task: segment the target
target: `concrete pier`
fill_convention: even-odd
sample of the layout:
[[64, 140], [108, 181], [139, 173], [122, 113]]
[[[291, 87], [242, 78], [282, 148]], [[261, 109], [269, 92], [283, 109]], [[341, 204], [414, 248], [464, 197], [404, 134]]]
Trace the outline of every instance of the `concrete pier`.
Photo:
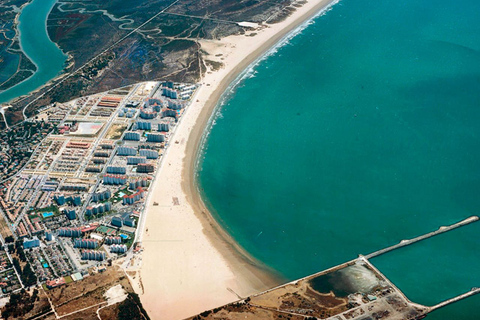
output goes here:
[[[355, 320], [373, 319], [379, 316], [383, 319], [398, 320], [417, 320], [425, 318], [429, 313], [448, 305], [480, 293], [480, 287], [474, 287], [470, 291], [432, 306], [427, 306], [410, 301], [407, 296], [378, 269], [371, 263], [369, 259], [397, 249], [464, 226], [480, 220], [478, 216], [473, 216], [449, 226], [442, 226], [438, 230], [407, 240], [403, 240], [398, 244], [379, 250], [368, 255], [360, 255], [354, 259], [328, 269], [250, 296], [246, 298], [240, 297], [237, 293], [238, 300], [232, 304], [226, 305], [215, 311], [229, 312], [229, 308], [245, 315], [245, 318], [253, 316], [263, 320], [266, 313], [307, 318], [314, 317], [318, 319], [333, 319], [344, 320], [348, 319]], [[355, 303], [347, 309], [332, 309], [331, 301], [324, 302], [321, 292], [316, 296], [311, 294], [314, 290], [311, 281], [316, 278], [355, 265], [362, 266], [372, 272], [380, 282], [376, 290], [368, 295], [353, 291], [347, 298]], [[298, 307], [302, 303], [306, 303], [304, 307]], [[235, 294], [231, 288], [226, 289]], [[335, 298], [331, 296], [334, 292], [330, 292], [330, 298]], [[325, 314], [326, 310], [333, 313]]]
[[433, 311], [444, 307], [452, 303], [465, 299], [469, 297], [480, 293], [480, 288], [476, 287], [474, 288], [473, 288], [469, 291], [463, 294], [450, 299], [444, 301], [434, 306], [430, 307], [429, 308], [428, 313], [432, 312]]
[[409, 240], [403, 240], [399, 243], [395, 245], [379, 250], [364, 256], [366, 259], [370, 259], [379, 256], [383, 254], [412, 244], [429, 238], [438, 235], [455, 229], [466, 225], [470, 224], [479, 220], [479, 216], [473, 216], [452, 225], [448, 226], [442, 226], [437, 230]]
[[370, 269], [377, 273], [381, 277], [388, 283], [388, 285], [395, 289], [406, 301], [413, 305], [418, 309], [421, 310], [426, 313], [430, 312], [430, 307], [429, 307], [419, 304], [412, 302], [400, 289], [394, 284], [378, 269], [369, 261], [365, 257], [360, 255], [357, 261], [362, 262], [367, 265], [368, 265]]

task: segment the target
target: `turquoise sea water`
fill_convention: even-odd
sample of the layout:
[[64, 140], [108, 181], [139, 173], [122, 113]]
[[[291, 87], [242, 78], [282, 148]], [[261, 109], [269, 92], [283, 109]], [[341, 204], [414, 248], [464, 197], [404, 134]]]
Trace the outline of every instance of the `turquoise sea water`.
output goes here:
[[[396, 243], [480, 213], [480, 24], [480, 2], [471, 0], [449, 1], [445, 0], [365, 1], [343, 0], [275, 53], [259, 63], [252, 77], [246, 77], [227, 98], [215, 120], [201, 155], [198, 174], [199, 186], [207, 204], [225, 229], [252, 255], [290, 279], [298, 278]], [[480, 222], [374, 259], [373, 263], [414, 301], [431, 305], [480, 285]], [[476, 306], [480, 303], [480, 295], [432, 313], [428, 319], [479, 319]]]
[[64, 68], [67, 57], [59, 48], [56, 44], [51, 41], [48, 35], [46, 27], [46, 21], [49, 13], [55, 4], [57, 0], [33, 0], [30, 4], [25, 7], [20, 14], [18, 27], [20, 34], [19, 38], [21, 47], [23, 51], [37, 67], [35, 74], [24, 81], [0, 93], [0, 103], [5, 103], [15, 98], [29, 93], [37, 89], [58, 75]]

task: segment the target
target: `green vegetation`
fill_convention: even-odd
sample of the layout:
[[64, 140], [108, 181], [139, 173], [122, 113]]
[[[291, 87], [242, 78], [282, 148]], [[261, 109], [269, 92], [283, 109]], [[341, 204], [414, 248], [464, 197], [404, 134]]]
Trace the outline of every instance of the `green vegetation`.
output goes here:
[[[33, 285], [37, 283], [37, 278], [35, 274], [28, 263], [23, 246], [22, 241], [15, 241], [15, 246], [14, 250], [9, 250], [12, 254], [16, 253], [20, 261], [17, 258], [13, 257], [13, 263], [14, 267], [17, 271], [20, 276], [22, 282], [25, 286], [29, 286]], [[21, 261], [25, 265], [22, 269], [20, 262]]]
[[65, 278], [64, 276], [65, 283], [68, 284], [74, 281], [73, 280], [71, 277], [72, 276], [66, 276]]
[[47, 122], [41, 121], [29, 121], [23, 122], [19, 125], [0, 132], [0, 153], [2, 156], [2, 162], [0, 165], [0, 180], [7, 178], [17, 173], [29, 160], [34, 150], [46, 136], [49, 133], [53, 130], [55, 124]]
[[123, 242], [129, 249], [132, 245], [134, 240], [135, 235], [131, 233], [121, 231], [123, 232], [120, 233], [127, 235], [128, 237], [128, 239]]
[[126, 187], [124, 188], [119, 190], [114, 193], [111, 199], [114, 202], [122, 201], [122, 197], [118, 195], [121, 193], [124, 193], [126, 195], [131, 195], [132, 193], [132, 191], [128, 190], [128, 187]]
[[1, 311], [2, 318], [7, 319], [17, 319], [21, 318], [28, 313], [33, 310], [35, 301], [39, 300], [38, 295], [38, 290], [35, 288], [31, 296], [23, 289], [19, 293], [11, 293], [9, 302], [5, 306]]
[[49, 205], [51, 206], [39, 209], [35, 209], [35, 213], [53, 212], [55, 216], [59, 214], [60, 214], [60, 212], [58, 206], [54, 205]]
[[205, 60], [206, 65], [210, 67], [213, 71], [216, 71], [222, 68], [223, 67], [223, 63], [211, 60]]
[[19, 257], [22, 262], [26, 262], [27, 261], [25, 253], [23, 248], [23, 244], [22, 241], [19, 240], [15, 242], [15, 250], [12, 251], [12, 253], [16, 253]]
[[118, 317], [119, 320], [144, 320], [144, 319], [148, 320], [150, 319], [147, 314], [143, 307], [137, 294], [133, 293], [128, 293], [128, 298], [118, 305], [119, 312]]
[[37, 282], [37, 278], [35, 274], [28, 263], [26, 263], [24, 268], [23, 269], [21, 268], [19, 260], [15, 258], [13, 258], [13, 264], [15, 268], [19, 274], [22, 282], [25, 286], [31, 286], [36, 284]]

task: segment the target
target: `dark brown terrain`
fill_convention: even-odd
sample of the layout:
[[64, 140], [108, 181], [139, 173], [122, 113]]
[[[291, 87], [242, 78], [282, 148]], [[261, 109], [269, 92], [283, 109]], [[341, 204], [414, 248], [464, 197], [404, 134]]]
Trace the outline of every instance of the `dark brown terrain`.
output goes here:
[[69, 63], [64, 75], [39, 92], [14, 103], [14, 108], [7, 110], [7, 117], [11, 124], [22, 120], [21, 111], [26, 106], [25, 114], [32, 117], [38, 109], [55, 101], [64, 102], [79, 96], [91, 94], [145, 80], [169, 80], [185, 82], [197, 82], [205, 68], [205, 63], [198, 40], [221, 38], [229, 35], [245, 33], [245, 29], [236, 23], [244, 21], [262, 23], [273, 23], [283, 20], [303, 1], [285, 0], [264, 1], [256, 0], [216, 0], [212, 1], [168, 0], [117, 0], [98, 2], [83, 2], [73, 0], [59, 2], [54, 8], [48, 19], [48, 31], [51, 38], [70, 56]]

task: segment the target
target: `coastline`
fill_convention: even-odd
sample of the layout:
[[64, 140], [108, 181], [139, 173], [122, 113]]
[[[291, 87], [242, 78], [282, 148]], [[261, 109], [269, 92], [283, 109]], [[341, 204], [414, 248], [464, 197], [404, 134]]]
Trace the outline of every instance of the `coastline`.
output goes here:
[[[220, 99], [231, 84], [251, 65], [260, 59], [273, 47], [298, 27], [337, 1], [331, 0], [312, 0], [306, 3], [285, 20], [262, 29], [249, 32], [245, 35], [237, 35], [218, 40], [202, 40], [201, 45], [209, 54], [208, 58], [224, 64], [222, 68], [216, 71], [206, 73], [199, 91], [180, 122], [165, 154], [146, 209], [146, 225], [143, 236], [142, 265], [139, 270], [141, 282], [135, 287], [143, 289], [139, 292], [143, 304], [152, 319], [182, 319], [273, 287], [287, 281], [272, 270], [258, 262], [240, 247], [212, 216], [203, 202], [196, 183], [195, 168], [205, 130]], [[173, 204], [175, 197], [179, 205]]]
[[[69, 68], [72, 63], [70, 60], [71, 57], [69, 53], [65, 53], [56, 42], [52, 41], [48, 32], [48, 19], [53, 9], [58, 2], [58, 0], [54, 0], [54, 2], [47, 13], [44, 25], [45, 33], [50, 42], [57, 47], [64, 57], [64, 61], [62, 69], [58, 73], [58, 74], [38, 87], [30, 91], [5, 102], [11, 104], [18, 103], [26, 98], [35, 94], [54, 83], [65, 76], [65, 71]], [[16, 37], [18, 41], [20, 49], [23, 55], [35, 66], [36, 70], [28, 77], [1, 92], [2, 94], [9, 91], [14, 89], [29, 80], [33, 77], [38, 73], [41, 72], [40, 67], [36, 61], [24, 50], [21, 39], [21, 35], [20, 24], [21, 24], [20, 17], [27, 6], [35, 2], [31, 1], [21, 6], [19, 11], [15, 18], [14, 23], [16, 26]], [[28, 119], [24, 115], [24, 120]]]

